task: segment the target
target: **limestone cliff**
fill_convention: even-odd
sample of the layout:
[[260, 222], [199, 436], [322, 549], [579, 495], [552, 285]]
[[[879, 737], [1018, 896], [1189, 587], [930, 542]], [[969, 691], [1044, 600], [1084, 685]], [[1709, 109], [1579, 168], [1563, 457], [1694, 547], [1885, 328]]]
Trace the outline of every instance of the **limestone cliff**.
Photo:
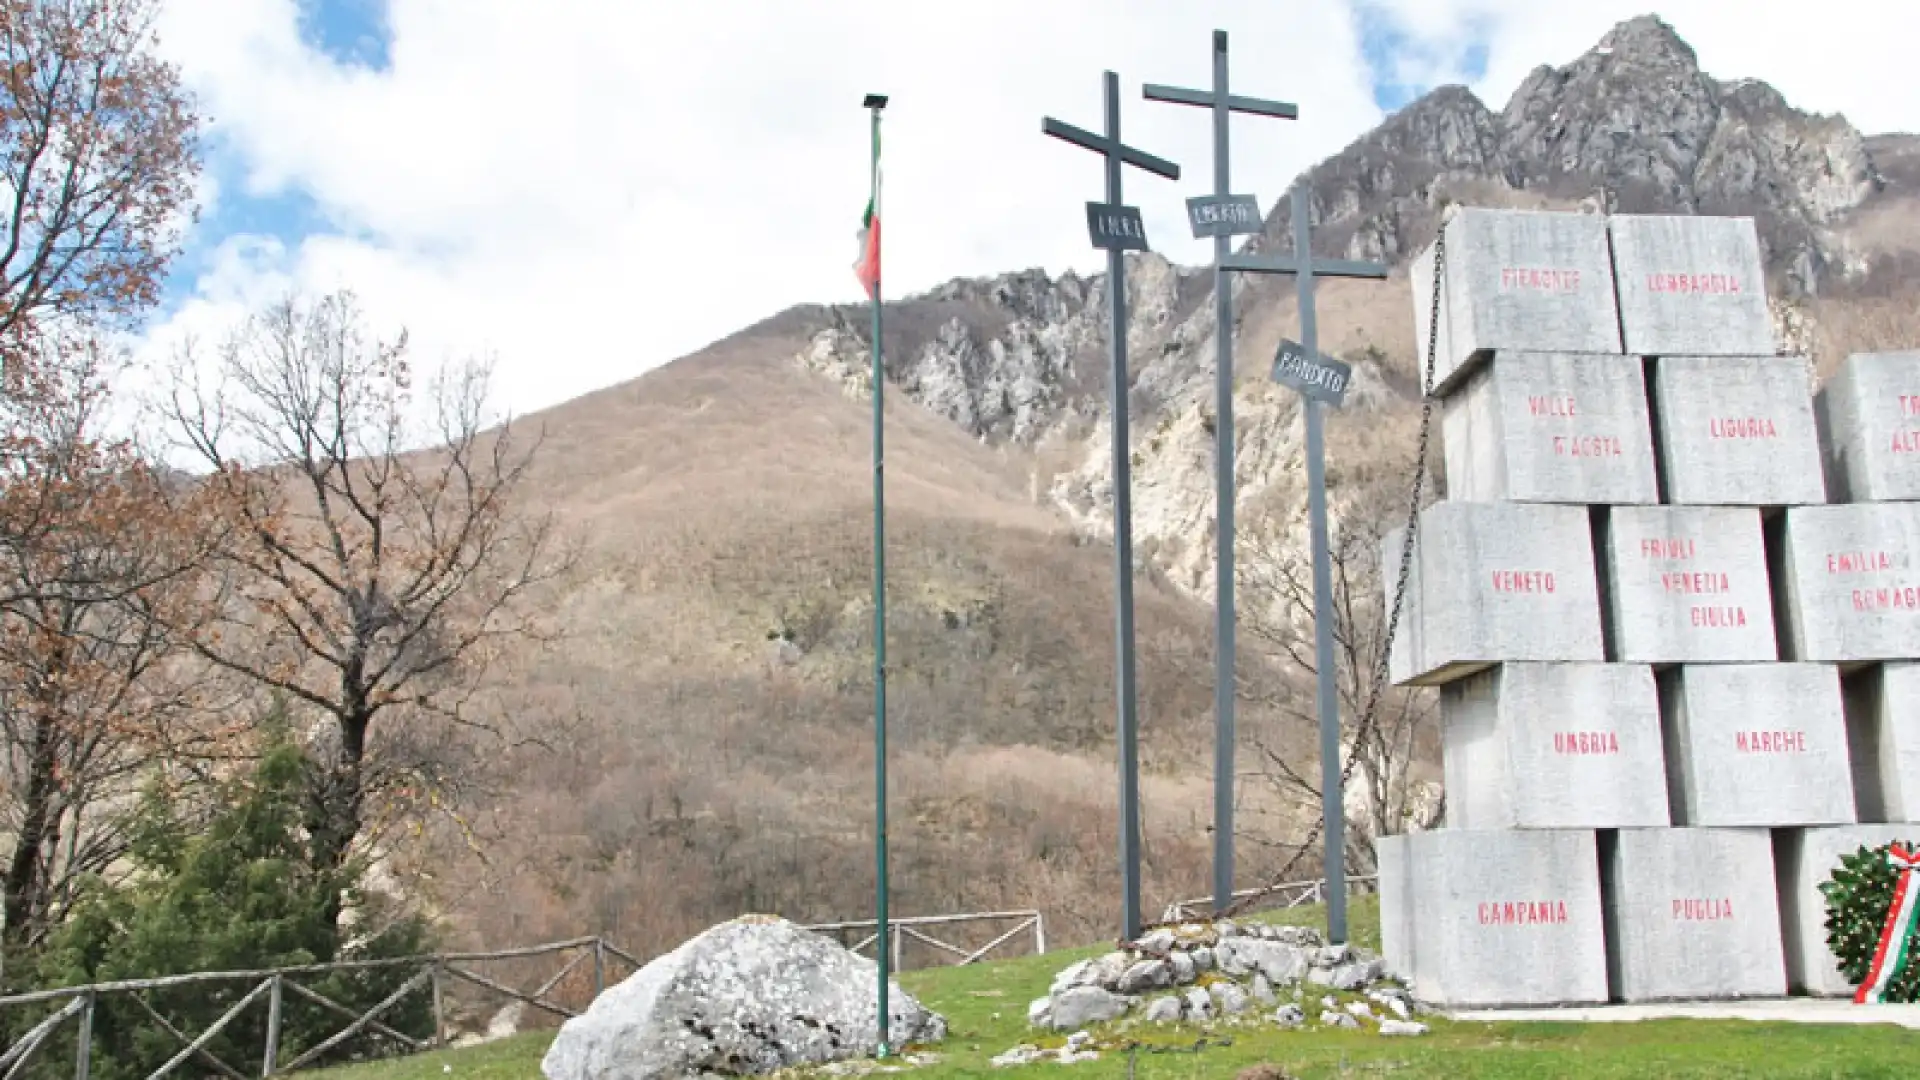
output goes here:
[[[1441, 202], [1519, 206], [1597, 205], [1615, 211], [1754, 215], [1779, 302], [1775, 315], [1782, 339], [1800, 343], [1810, 332], [1798, 301], [1864, 270], [1845, 233], [1850, 216], [1889, 192], [1875, 155], [1888, 156], [1894, 188], [1920, 188], [1913, 140], [1865, 138], [1843, 118], [1799, 112], [1764, 82], [1720, 82], [1700, 70], [1693, 51], [1666, 23], [1648, 15], [1621, 23], [1572, 64], [1536, 68], [1497, 113], [1459, 85], [1436, 88], [1309, 172], [1316, 252], [1400, 265], [1431, 240]], [[1105, 278], [1027, 270], [988, 279], [957, 280], [888, 308], [887, 376], [904, 394], [981, 438], [1035, 454], [1033, 490], [1091, 535], [1109, 534], [1112, 492], [1106, 403]], [[1129, 257], [1130, 361], [1136, 544], [1140, 558], [1202, 597], [1211, 586], [1213, 305], [1210, 272], [1180, 268], [1150, 254]], [[1254, 353], [1269, 349], [1291, 304], [1291, 279], [1243, 279], [1236, 284], [1236, 356], [1241, 357], [1236, 432], [1241, 498], [1249, 500], [1301, 468], [1297, 410], [1291, 397], [1267, 387]], [[1360, 315], [1363, 346], [1346, 352], [1360, 378], [1347, 419], [1406, 408], [1412, 397], [1407, 354], [1391, 344], [1410, 329], [1404, 278], [1376, 288], [1384, 298]], [[858, 308], [832, 310], [798, 361], [865, 395], [866, 313]], [[1290, 202], [1283, 196], [1250, 247], [1284, 249]], [[1285, 188], [1286, 178], [1249, 178], [1253, 190]]]

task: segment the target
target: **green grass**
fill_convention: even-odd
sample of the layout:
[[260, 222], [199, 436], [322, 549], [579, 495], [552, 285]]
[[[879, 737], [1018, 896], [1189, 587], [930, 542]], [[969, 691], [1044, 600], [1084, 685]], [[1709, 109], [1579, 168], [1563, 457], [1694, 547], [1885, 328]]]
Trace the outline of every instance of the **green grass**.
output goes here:
[[[1386, 1039], [1370, 1031], [1284, 1031], [1257, 1023], [1128, 1031], [1106, 1040], [1138, 1039], [1133, 1076], [1170, 1079], [1231, 1078], [1244, 1067], [1271, 1062], [1298, 1078], [1367, 1077], [1520, 1080], [1572, 1077], [1599, 1078], [1892, 1078], [1920, 1076], [1920, 1035], [1897, 1027], [1683, 1020], [1624, 1023], [1452, 1023], [1428, 1018], [1432, 1033], [1414, 1039]], [[1126, 1050], [1108, 1048], [1097, 1062], [994, 1069], [988, 1059], [1021, 1042], [1057, 1046], [1062, 1040], [1026, 1028], [1027, 1003], [1043, 994], [1054, 973], [1073, 960], [1102, 951], [1098, 947], [966, 967], [907, 972], [901, 981], [911, 993], [949, 1019], [950, 1035], [936, 1064], [911, 1071], [920, 1080], [966, 1080], [1031, 1076], [1101, 1080], [1129, 1076]], [[333, 1071], [325, 1080], [535, 1080], [551, 1033], [532, 1033], [466, 1050], [436, 1052]], [[1352, 912], [1355, 944], [1377, 948], [1378, 908], [1371, 898], [1358, 898]], [[1323, 913], [1313, 908], [1272, 915], [1271, 920], [1323, 926]], [[1317, 1015], [1316, 994], [1309, 996], [1309, 1015]]]

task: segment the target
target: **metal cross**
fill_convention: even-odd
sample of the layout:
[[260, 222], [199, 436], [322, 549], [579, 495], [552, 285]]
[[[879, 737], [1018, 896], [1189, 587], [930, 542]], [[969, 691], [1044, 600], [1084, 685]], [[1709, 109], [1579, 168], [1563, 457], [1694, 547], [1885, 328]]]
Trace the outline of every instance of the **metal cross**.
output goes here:
[[[1322, 401], [1303, 392], [1300, 406], [1304, 410], [1316, 641], [1317, 706], [1321, 746], [1323, 821], [1329, 941], [1344, 944], [1347, 935], [1342, 779], [1339, 720], [1327, 518]], [[1304, 175], [1291, 191], [1293, 256], [1234, 254], [1221, 261], [1231, 270], [1292, 274], [1296, 275], [1303, 355], [1310, 360], [1318, 357], [1314, 281], [1325, 276], [1385, 280], [1389, 269], [1383, 264], [1348, 260], [1318, 260], [1311, 254], [1309, 206], [1313, 194], [1310, 183]]]
[[[1136, 939], [1141, 931], [1139, 866], [1140, 862], [1140, 827], [1138, 777], [1138, 726], [1135, 671], [1132, 574], [1131, 497], [1128, 421], [1127, 322], [1124, 249], [1146, 250], [1144, 230], [1139, 227], [1138, 211], [1122, 205], [1122, 165], [1130, 165], [1175, 181], [1181, 175], [1178, 165], [1122, 143], [1118, 75], [1110, 70], [1104, 73], [1105, 135], [1098, 135], [1044, 116], [1042, 133], [1105, 156], [1105, 205], [1089, 204], [1089, 224], [1095, 244], [1106, 249], [1109, 311], [1110, 395], [1114, 500], [1117, 648], [1117, 731], [1120, 789], [1120, 848], [1123, 938]], [[1114, 222], [1124, 223], [1130, 214], [1133, 229], [1116, 229]]]
[[[1233, 326], [1231, 284], [1228, 267], [1234, 235], [1258, 232], [1262, 224], [1254, 196], [1230, 196], [1229, 117], [1233, 111], [1289, 120], [1297, 117], [1296, 105], [1230, 94], [1228, 83], [1228, 34], [1215, 29], [1212, 40], [1213, 87], [1210, 92], [1150, 84], [1142, 89], [1147, 100], [1205, 107], [1212, 112], [1214, 159], [1214, 198], [1189, 200], [1190, 219], [1196, 236], [1214, 236], [1216, 323], [1216, 646], [1214, 808], [1214, 901], [1216, 914], [1224, 912], [1233, 899], [1234, 849], [1236, 638], [1235, 577], [1235, 451], [1233, 401], [1234, 369], [1232, 357]], [[1251, 207], [1251, 213], [1235, 215], [1234, 207]]]

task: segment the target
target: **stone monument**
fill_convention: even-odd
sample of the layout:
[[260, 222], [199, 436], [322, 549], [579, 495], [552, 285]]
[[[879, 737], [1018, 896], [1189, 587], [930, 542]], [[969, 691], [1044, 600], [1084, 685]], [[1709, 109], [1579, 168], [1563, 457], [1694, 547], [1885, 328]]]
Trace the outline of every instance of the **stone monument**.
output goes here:
[[[1438, 686], [1449, 816], [1442, 828], [1379, 841], [1383, 954], [1420, 1000], [1443, 1008], [1737, 998], [1847, 992], [1825, 944], [1820, 884], [1855, 847], [1920, 836], [1920, 351], [1852, 357], [1815, 397], [1804, 357], [1776, 355], [1755, 228], [1749, 219], [1463, 210], [1447, 221], [1436, 368], [1450, 498], [1423, 511], [1389, 676], [1396, 685]], [[1425, 348], [1436, 254], [1429, 248], [1411, 272], [1418, 343]], [[1382, 542], [1383, 565], [1397, 565], [1404, 532]]]

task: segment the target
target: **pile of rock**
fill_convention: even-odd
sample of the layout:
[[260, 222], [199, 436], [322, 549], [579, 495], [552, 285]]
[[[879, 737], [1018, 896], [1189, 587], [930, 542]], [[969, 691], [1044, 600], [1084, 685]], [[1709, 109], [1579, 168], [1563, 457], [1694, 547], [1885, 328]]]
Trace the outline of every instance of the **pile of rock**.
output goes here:
[[[1398, 1026], [1385, 1034], [1415, 1034], [1426, 1029], [1411, 1022], [1412, 1001], [1405, 990], [1388, 983], [1381, 958], [1349, 945], [1330, 945], [1313, 929], [1235, 923], [1223, 920], [1210, 924], [1194, 923], [1152, 931], [1123, 949], [1070, 965], [1056, 976], [1047, 996], [1033, 1001], [1027, 1013], [1031, 1026], [1072, 1032], [1136, 1015], [1146, 1023], [1198, 1022], [1270, 1010], [1273, 1022], [1293, 1026], [1307, 1022], [1303, 1001], [1311, 989], [1322, 991], [1322, 1022], [1351, 1026], [1360, 1014], [1352, 1005], [1366, 1008], [1366, 1018]], [[1345, 1009], [1327, 991], [1362, 994], [1383, 1009], [1381, 1016], [1357, 1001]]]

